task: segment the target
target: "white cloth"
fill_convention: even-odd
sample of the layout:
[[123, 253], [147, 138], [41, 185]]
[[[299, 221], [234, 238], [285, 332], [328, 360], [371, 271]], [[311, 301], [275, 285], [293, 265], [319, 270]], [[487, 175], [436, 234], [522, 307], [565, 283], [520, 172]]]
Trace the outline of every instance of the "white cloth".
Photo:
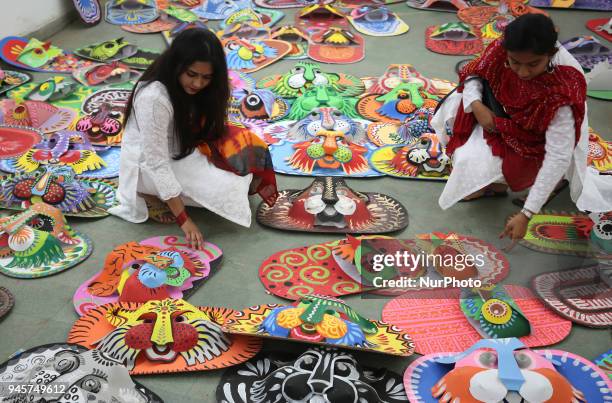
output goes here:
[[[600, 212], [612, 210], [612, 180], [608, 177], [598, 176], [596, 171], [587, 168], [588, 138], [588, 119], [585, 112], [579, 143], [574, 148], [575, 134], [573, 114], [569, 105], [558, 109], [546, 131], [545, 157], [525, 203], [525, 208], [538, 213], [557, 184], [564, 176], [570, 180], [570, 194], [579, 209]], [[501, 158], [494, 156], [484, 137], [482, 127], [477, 124], [467, 142], [462, 146], [456, 149], [452, 157], [453, 169], [446, 185], [439, 199], [439, 204], [442, 209], [447, 209], [462, 199], [492, 183], [504, 181]], [[447, 127], [452, 127], [457, 110], [463, 98], [464, 112], [471, 112], [471, 104], [476, 100], [482, 100], [482, 83], [476, 79], [465, 83], [463, 93], [454, 93], [447, 98], [433, 118], [431, 124], [443, 145], [448, 143]], [[582, 72], [580, 66], [567, 50], [558, 44], [559, 50], [552, 61], [554, 65], [568, 65]]]
[[148, 220], [148, 212], [145, 201], [138, 193], [154, 195], [164, 201], [180, 195], [186, 205], [204, 207], [217, 214], [238, 224], [248, 227], [251, 222], [251, 212], [248, 197], [252, 174], [243, 177], [216, 167], [206, 157], [197, 151], [180, 160], [175, 160], [171, 157], [177, 154], [178, 149], [174, 139], [173, 108], [166, 89], [162, 83], [155, 81], [144, 87], [139, 86], [134, 101], [134, 108], [125, 128], [122, 142], [120, 162], [119, 185], [117, 195], [119, 205], [110, 209], [110, 213], [131, 222], [139, 223]]

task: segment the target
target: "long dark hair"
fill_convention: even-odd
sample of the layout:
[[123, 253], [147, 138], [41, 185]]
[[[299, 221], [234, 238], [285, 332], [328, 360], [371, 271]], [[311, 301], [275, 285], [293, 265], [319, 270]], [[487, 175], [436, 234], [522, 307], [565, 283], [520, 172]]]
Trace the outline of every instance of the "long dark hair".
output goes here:
[[554, 55], [557, 50], [555, 45], [557, 41], [558, 35], [553, 22], [549, 17], [541, 14], [525, 14], [520, 16], [508, 24], [504, 32], [502, 45], [507, 51], [520, 52], [527, 51], [539, 55]]
[[[223, 48], [218, 38], [210, 30], [194, 28], [185, 30], [176, 36], [169, 48], [164, 51], [144, 73], [137, 83], [143, 83], [138, 90], [154, 81], [158, 81], [165, 85], [174, 111], [174, 129], [180, 152], [173, 158], [178, 160], [192, 153], [198, 144], [215, 140], [225, 135], [225, 125], [230, 93], [227, 65]], [[213, 77], [209, 85], [195, 95], [188, 95], [183, 89], [179, 81], [179, 77], [191, 65], [196, 62], [211, 62], [213, 70]], [[128, 101], [124, 122], [128, 121], [133, 109], [133, 103], [136, 93], [136, 89]]]

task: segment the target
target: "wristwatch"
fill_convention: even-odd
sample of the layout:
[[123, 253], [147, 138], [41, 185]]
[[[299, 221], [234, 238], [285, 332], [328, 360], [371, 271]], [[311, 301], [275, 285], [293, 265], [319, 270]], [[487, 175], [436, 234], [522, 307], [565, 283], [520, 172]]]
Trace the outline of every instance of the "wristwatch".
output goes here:
[[526, 216], [529, 220], [533, 217], [534, 213], [531, 211], [525, 208], [522, 208], [520, 212], [521, 213]]

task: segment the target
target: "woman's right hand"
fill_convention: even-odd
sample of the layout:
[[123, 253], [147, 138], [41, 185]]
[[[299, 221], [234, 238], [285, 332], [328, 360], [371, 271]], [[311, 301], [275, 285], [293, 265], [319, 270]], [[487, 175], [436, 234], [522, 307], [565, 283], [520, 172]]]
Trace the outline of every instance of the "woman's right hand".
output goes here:
[[189, 217], [181, 227], [179, 227], [183, 230], [186, 239], [191, 248], [198, 250], [204, 250], [204, 244], [205, 240], [203, 235], [194, 222]]
[[480, 101], [474, 101], [471, 105], [472, 111], [476, 119], [481, 126], [486, 130], [491, 132], [495, 130], [495, 114], [485, 105]]

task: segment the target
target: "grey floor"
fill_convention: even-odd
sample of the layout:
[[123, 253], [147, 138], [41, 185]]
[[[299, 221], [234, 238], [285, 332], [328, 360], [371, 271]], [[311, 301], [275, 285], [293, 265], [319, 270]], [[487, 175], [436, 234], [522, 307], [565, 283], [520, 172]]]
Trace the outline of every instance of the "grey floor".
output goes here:
[[[100, 269], [107, 253], [117, 244], [163, 234], [180, 234], [178, 227], [161, 225], [152, 222], [136, 225], [111, 216], [100, 220], [71, 219], [70, 224], [89, 235], [94, 240], [95, 248], [91, 257], [79, 266], [54, 276], [32, 280], [21, 280], [0, 276], [0, 284], [12, 290], [17, 301], [13, 311], [0, 322], [0, 362], [17, 350], [48, 343], [64, 341], [70, 328], [77, 317], [72, 304], [74, 289]], [[204, 210], [191, 210], [190, 214], [201, 228], [208, 240], [219, 245], [224, 250], [224, 261], [219, 272], [188, 299], [192, 304], [238, 308], [261, 303], [285, 302], [266, 293], [257, 276], [259, 264], [269, 255], [280, 250], [336, 239], [341, 236], [282, 232], [262, 227], [255, 222], [248, 228], [241, 227]], [[386, 178], [350, 180], [349, 184], [358, 190], [384, 192], [403, 202], [410, 212], [410, 226], [397, 237], [410, 238], [419, 233], [434, 231], [453, 231], [478, 237], [502, 248], [505, 244], [497, 239], [506, 217], [518, 209], [507, 199], [485, 200], [458, 205], [444, 212], [438, 206], [437, 201], [444, 184]], [[455, 80], [454, 64], [463, 58], [432, 53], [424, 47], [424, 31], [427, 26], [453, 21], [456, 17], [449, 13], [419, 11], [401, 4], [391, 6], [410, 26], [410, 32], [401, 36], [386, 38], [366, 37], [366, 60], [355, 64], [324, 66], [331, 71], [349, 72], [359, 76], [381, 75], [389, 63], [411, 63], [425, 76]], [[137, 379], [169, 402], [212, 401], [222, 371], [139, 377]], [[165, 44], [160, 34], [136, 35], [104, 22], [88, 29], [76, 21], [51, 37], [53, 43], [65, 49], [74, 49], [83, 45], [123, 36], [129, 41], [143, 47], [164, 49]], [[503, 282], [527, 286], [531, 277], [537, 273], [572, 267], [582, 263], [581, 259], [537, 253], [519, 246], [506, 255], [511, 263], [510, 275]], [[569, 350], [591, 359], [612, 347], [610, 331], [574, 326], [570, 336], [554, 347]], [[605, 17], [607, 13], [574, 11], [549, 11], [560, 30], [560, 38], [565, 39], [580, 34], [592, 34], [584, 26], [588, 19]], [[611, 139], [612, 103], [588, 99], [590, 125], [606, 138]], [[355, 308], [370, 318], [379, 318], [386, 299], [345, 298]], [[357, 356], [366, 363], [389, 367], [402, 372], [411, 360], [361, 353]], [[309, 178], [278, 175], [279, 188], [303, 188], [311, 182]], [[286, 71], [293, 65], [292, 61], [283, 61], [254, 74], [257, 79], [269, 74]], [[549, 208], [560, 210], [576, 210], [565, 191], [551, 203]], [[275, 346], [285, 349], [296, 349], [295, 344], [275, 342]], [[288, 10], [284, 22], [292, 22], [294, 10]], [[254, 197], [250, 204], [254, 210], [260, 200]]]

